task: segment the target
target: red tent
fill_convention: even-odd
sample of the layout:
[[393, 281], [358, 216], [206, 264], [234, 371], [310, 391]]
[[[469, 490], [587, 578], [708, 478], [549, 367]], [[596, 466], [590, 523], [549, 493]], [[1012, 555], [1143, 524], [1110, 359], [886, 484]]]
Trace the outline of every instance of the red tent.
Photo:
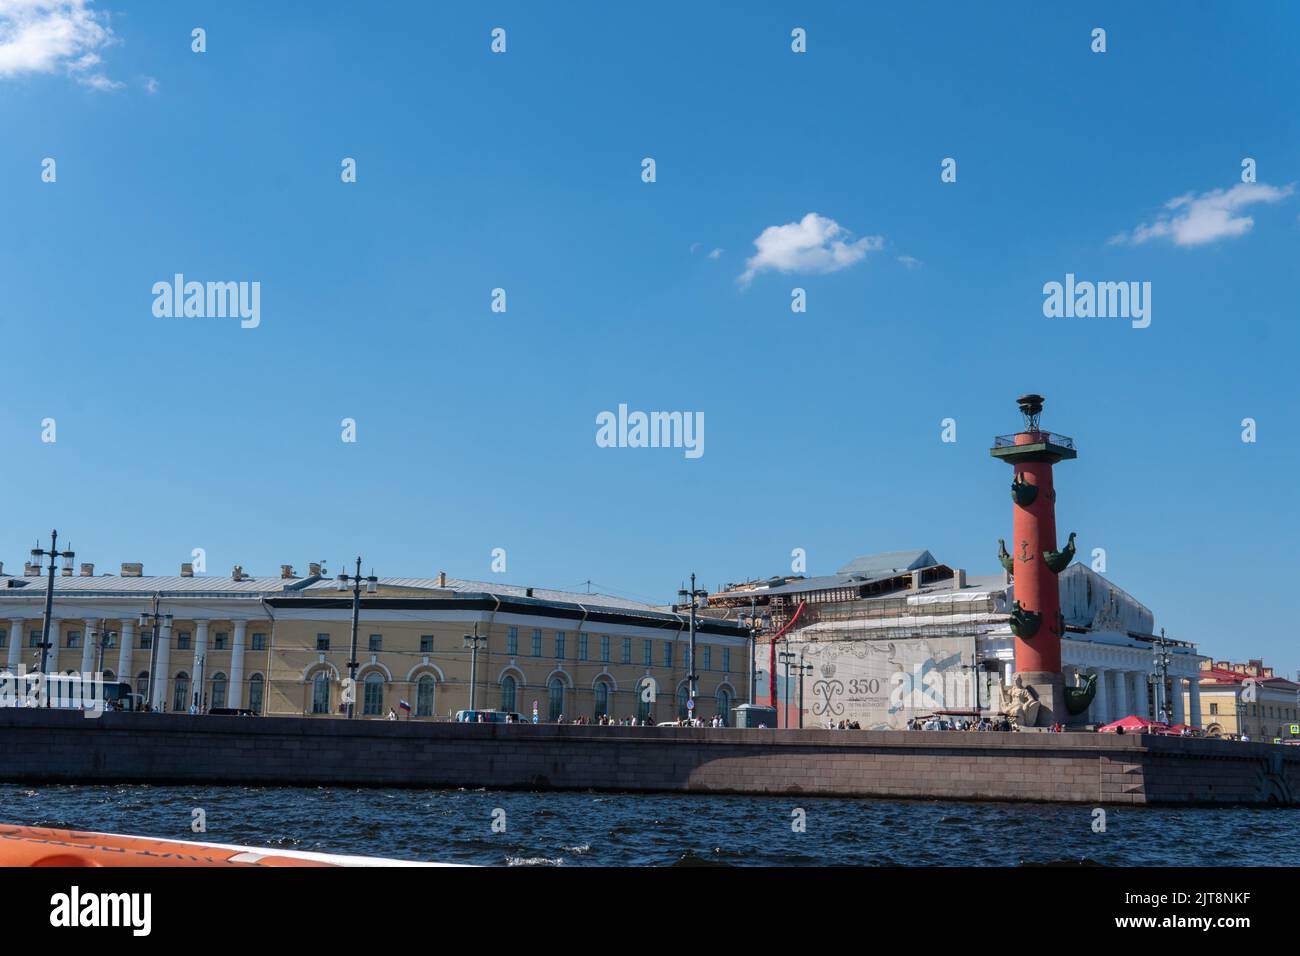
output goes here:
[[1099, 728], [1099, 732], [1114, 733], [1122, 726], [1125, 733], [1140, 732], [1144, 731], [1163, 732], [1168, 729], [1166, 724], [1135, 715], [1130, 715]]
[[1198, 729], [1184, 723], [1175, 725], [1169, 726], [1160, 732], [1175, 735], [1181, 735], [1184, 730], [1191, 732], [1194, 732]]

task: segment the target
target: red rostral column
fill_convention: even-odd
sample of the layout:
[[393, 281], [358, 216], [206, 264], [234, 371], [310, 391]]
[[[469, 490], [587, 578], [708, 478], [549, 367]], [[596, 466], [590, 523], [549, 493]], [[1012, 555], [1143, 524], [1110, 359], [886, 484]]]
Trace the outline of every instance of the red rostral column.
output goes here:
[[1015, 638], [1015, 671], [1034, 692], [1042, 705], [1038, 725], [1067, 721], [1061, 667], [1062, 621], [1058, 575], [1074, 556], [1073, 534], [1065, 549], [1057, 550], [1053, 464], [1078, 457], [1072, 439], [1041, 430], [1039, 420], [1043, 405], [1043, 396], [1028, 394], [1017, 399], [1026, 426], [1022, 432], [996, 438], [990, 455], [1013, 464], [1013, 537], [1009, 553], [1004, 545], [999, 555], [1014, 579], [1015, 606], [1010, 617]]

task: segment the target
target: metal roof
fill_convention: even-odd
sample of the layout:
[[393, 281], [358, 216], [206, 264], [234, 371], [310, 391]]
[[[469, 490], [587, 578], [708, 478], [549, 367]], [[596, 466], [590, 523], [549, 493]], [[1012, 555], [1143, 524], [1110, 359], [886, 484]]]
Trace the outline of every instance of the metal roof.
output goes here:
[[876, 578], [893, 576], [887, 572], [904, 572], [936, 565], [940, 563], [927, 549], [915, 549], [911, 550], [886, 552], [861, 556], [856, 558], [836, 572], [842, 575], [862, 575]]

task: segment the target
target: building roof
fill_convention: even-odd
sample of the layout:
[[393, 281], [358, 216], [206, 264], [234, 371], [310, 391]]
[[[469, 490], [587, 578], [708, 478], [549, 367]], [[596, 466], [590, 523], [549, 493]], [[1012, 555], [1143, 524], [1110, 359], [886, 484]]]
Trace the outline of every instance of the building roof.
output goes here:
[[940, 564], [927, 549], [914, 549], [909, 550], [885, 552], [861, 556], [854, 559], [837, 571], [838, 574], [851, 576], [855, 575], [879, 579], [892, 576], [896, 574]]

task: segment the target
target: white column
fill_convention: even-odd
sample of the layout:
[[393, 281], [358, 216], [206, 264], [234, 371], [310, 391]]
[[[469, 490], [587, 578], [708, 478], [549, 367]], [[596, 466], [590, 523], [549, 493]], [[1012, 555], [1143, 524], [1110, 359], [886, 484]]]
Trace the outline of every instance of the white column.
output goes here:
[[21, 617], [9, 620], [9, 644], [7, 658], [7, 666], [11, 671], [15, 670], [21, 662], [22, 651], [25, 641], [25, 636], [23, 632], [25, 621]]
[[1185, 707], [1183, 685], [1183, 678], [1180, 676], [1171, 676], [1172, 693], [1173, 716], [1172, 720], [1174, 725], [1185, 723]]
[[231, 665], [227, 696], [227, 706], [233, 708], [242, 707], [242, 694], [244, 677], [246, 621], [234, 621], [234, 626]]
[[1141, 682], [1142, 675], [1134, 671], [1125, 671], [1124, 675], [1126, 687], [1126, 694], [1129, 704], [1130, 713], [1142, 717], [1146, 716], [1145, 696]]
[[1153, 710], [1151, 698], [1151, 687], [1148, 677], [1148, 673], [1144, 671], [1135, 672], [1135, 679], [1141, 710], [1141, 716], [1150, 719], [1154, 719], [1155, 715]]
[[154, 711], [163, 711], [169, 684], [170, 660], [170, 647], [171, 625], [161, 624], [158, 631], [158, 645], [156, 651], [157, 674], [151, 674], [153, 689], [151, 704]]
[[1109, 696], [1107, 692], [1107, 671], [1100, 667], [1096, 667], [1091, 670], [1097, 675], [1097, 686], [1093, 702], [1090, 709], [1092, 722], [1100, 725], [1111, 722], [1109, 706]]
[[92, 630], [102, 630], [90, 619], [83, 622], [82, 639], [82, 652], [80, 670], [84, 673], [93, 671], [96, 663], [95, 645], [91, 638]]
[[1116, 715], [1114, 719], [1118, 720], [1130, 715], [1131, 711], [1128, 704], [1127, 686], [1127, 672], [1121, 670], [1113, 671], [1114, 683], [1114, 689], [1113, 705]]
[[1199, 729], [1203, 727], [1200, 693], [1200, 684], [1199, 677], [1191, 679], [1189, 683], [1190, 699], [1190, 707], [1191, 711], [1190, 718], [1187, 722], [1193, 727]]
[[135, 676], [131, 671], [135, 624], [134, 620], [124, 618], [120, 625], [118, 662], [117, 667], [117, 677], [119, 681], [128, 681], [134, 689]]
[[209, 624], [209, 620], [195, 620], [195, 643], [193, 664], [191, 670], [191, 700], [197, 692], [200, 709], [203, 705], [205, 689], [204, 685], [209, 675], [209, 668], [207, 658], [207, 651]]
[[[60, 648], [62, 640], [62, 620], [52, 617], [49, 629], [49, 641], [50, 645], [46, 662], [46, 672], [50, 674], [57, 673]], [[36, 657], [39, 664], [40, 657]], [[42, 627], [42, 634], [45, 632]]]

